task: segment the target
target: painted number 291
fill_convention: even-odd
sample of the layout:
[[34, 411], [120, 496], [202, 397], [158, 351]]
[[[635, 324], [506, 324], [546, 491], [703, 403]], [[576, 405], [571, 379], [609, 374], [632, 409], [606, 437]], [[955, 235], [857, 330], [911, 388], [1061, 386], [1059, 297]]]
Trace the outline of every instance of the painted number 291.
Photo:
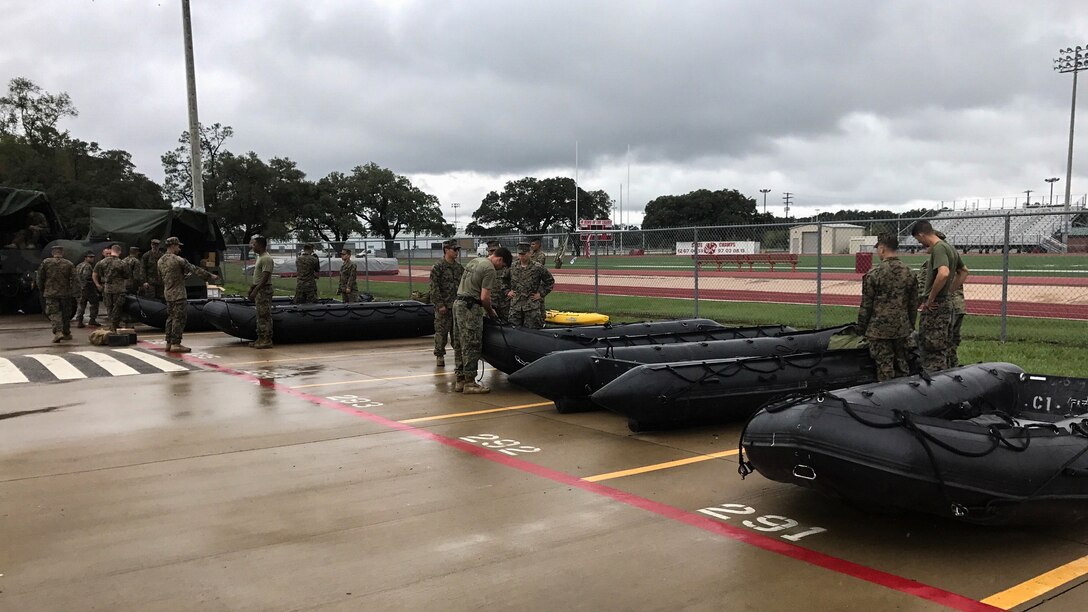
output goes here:
[[525, 445], [519, 441], [510, 439], [504, 439], [497, 435], [493, 434], [477, 434], [479, 435], [467, 436], [459, 438], [463, 441], [471, 443], [488, 448], [494, 449], [501, 453], [512, 456], [522, 453], [533, 453], [540, 452], [541, 448]]
[[[798, 521], [779, 515], [763, 515], [741, 522], [744, 526], [757, 531], [768, 533], [780, 532], [790, 530], [799, 526]], [[721, 520], [729, 520], [733, 516], [754, 515], [756, 511], [748, 505], [727, 503], [717, 506], [699, 509], [698, 512], [708, 515]], [[825, 532], [826, 528], [812, 527], [797, 533], [783, 534], [779, 536], [789, 541], [796, 542], [807, 536]]]

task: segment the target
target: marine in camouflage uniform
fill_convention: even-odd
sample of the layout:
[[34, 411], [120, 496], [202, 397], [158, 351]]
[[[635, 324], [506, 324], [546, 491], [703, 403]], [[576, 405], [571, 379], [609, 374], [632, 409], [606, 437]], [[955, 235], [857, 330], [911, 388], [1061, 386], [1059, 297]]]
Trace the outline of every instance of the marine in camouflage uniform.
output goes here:
[[351, 259], [351, 251], [345, 248], [341, 253], [342, 262], [340, 270], [339, 283], [337, 293], [342, 295], [344, 303], [353, 303], [358, 301], [357, 276], [357, 265]]
[[111, 255], [104, 258], [95, 265], [93, 272], [93, 276], [96, 286], [102, 291], [104, 305], [106, 312], [110, 331], [116, 331], [122, 323], [123, 315], [124, 296], [129, 274], [129, 266], [120, 258], [121, 250], [120, 245], [115, 244], [110, 247]]
[[[530, 257], [532, 261], [539, 264], [546, 269], [547, 267], [547, 257], [542, 248], [541, 238], [537, 237], [533, 237], [530, 241]], [[538, 304], [540, 312], [541, 327], [543, 322], [546, 317], [546, 307], [545, 302], [542, 298]]]
[[70, 306], [73, 286], [76, 284], [75, 265], [63, 257], [63, 247], [54, 247], [51, 251], [52, 256], [44, 260], [38, 269], [35, 281], [45, 301], [45, 312], [52, 324], [53, 342], [71, 339], [70, 328]]
[[313, 252], [313, 244], [306, 244], [303, 249], [303, 253], [296, 260], [296, 286], [294, 300], [295, 304], [315, 303], [318, 297], [317, 278], [320, 268], [320, 260]]
[[141, 262], [143, 270], [143, 281], [145, 285], [139, 294], [144, 297], [164, 300], [164, 288], [163, 281], [159, 273], [158, 262], [164, 253], [160, 249], [161, 240], [154, 238], [151, 242], [151, 249], [141, 257]]
[[[949, 244], [939, 238], [929, 222], [923, 220], [916, 223], [912, 228], [912, 235], [930, 250], [926, 280], [920, 299], [919, 339], [923, 353], [923, 366], [929, 373], [953, 367], [952, 363], [958, 363], [953, 342], [953, 330], [955, 319], [954, 302], [951, 298], [954, 288], [960, 288], [969, 273], [958, 252]], [[937, 279], [942, 274], [946, 276], [935, 291]]]
[[[952, 348], [949, 354], [949, 367], [959, 367], [958, 351], [961, 341], [961, 331], [966, 312], [964, 292], [962, 286], [952, 292], [950, 297], [953, 311], [952, 336]], [[922, 263], [917, 275], [918, 299], [916, 306], [920, 306], [925, 297], [925, 285], [929, 276], [929, 259]]]
[[[504, 268], [497, 271], [490, 287], [491, 302], [499, 320], [505, 321], [509, 319], [509, 306], [510, 306], [508, 294], [510, 290], [510, 277], [509, 268]], [[489, 256], [494, 253], [502, 245], [496, 240], [488, 241], [488, 246], [487, 251]]]
[[250, 288], [248, 296], [255, 304], [257, 339], [249, 345], [257, 349], [265, 349], [272, 348], [273, 324], [271, 311], [273, 292], [271, 278], [274, 268], [274, 262], [271, 255], [267, 253], [267, 239], [262, 236], [254, 236], [250, 242], [250, 246], [258, 255], [254, 268], [254, 283]]
[[459, 284], [465, 268], [457, 260], [460, 250], [457, 241], [452, 239], [443, 242], [443, 258], [433, 266], [430, 275], [430, 300], [435, 308], [434, 329], [434, 352], [437, 366], [444, 367], [447, 339], [452, 346], [455, 360], [455, 369], [459, 372], [463, 370], [463, 357], [459, 338], [454, 329], [453, 307]]
[[915, 323], [917, 285], [913, 274], [908, 266], [897, 258], [898, 240], [895, 235], [885, 234], [878, 237], [877, 252], [882, 261], [863, 277], [862, 300], [857, 322], [859, 331], [868, 341], [872, 358], [876, 364], [877, 376], [879, 382], [911, 374], [908, 359], [909, 338]]
[[[129, 276], [126, 282], [126, 293], [134, 296], [139, 294], [144, 288], [144, 281], [143, 266], [140, 256], [140, 251], [138, 247], [131, 247], [128, 256], [122, 260], [128, 269]], [[123, 323], [127, 326], [132, 324], [133, 320], [125, 310], [122, 316]]]
[[94, 252], [86, 252], [83, 261], [75, 267], [76, 283], [78, 287], [77, 300], [77, 309], [74, 319], [77, 323], [77, 327], [84, 328], [83, 316], [86, 309], [89, 317], [88, 324], [92, 326], [98, 326], [97, 320], [100, 298], [98, 290], [93, 280], [94, 258]]
[[541, 307], [545, 297], [554, 287], [554, 279], [548, 269], [532, 259], [529, 243], [519, 243], [519, 261], [510, 269], [511, 281], [511, 288], [508, 294], [510, 301], [510, 313], [509, 320], [513, 325], [537, 329], [544, 327], [544, 312]]
[[[474, 382], [482, 352], [483, 322], [484, 315], [496, 318], [497, 314], [491, 304], [490, 292], [497, 270], [508, 267], [511, 260], [511, 253], [504, 247], [498, 247], [486, 257], [479, 257], [467, 263], [458, 287], [454, 305], [455, 330], [459, 337], [463, 359], [460, 369], [456, 371], [455, 391], [471, 394], [488, 393], [491, 389]], [[489, 294], [484, 297], [485, 289]]]
[[189, 348], [181, 345], [182, 338], [187, 316], [187, 292], [184, 279], [191, 274], [196, 274], [207, 281], [218, 280], [217, 276], [193, 265], [179, 255], [182, 244], [178, 238], [172, 236], [166, 240], [167, 252], [159, 256], [156, 262], [158, 277], [163, 281], [164, 297], [167, 308], [167, 318], [165, 330], [165, 337], [168, 352], [190, 352]]

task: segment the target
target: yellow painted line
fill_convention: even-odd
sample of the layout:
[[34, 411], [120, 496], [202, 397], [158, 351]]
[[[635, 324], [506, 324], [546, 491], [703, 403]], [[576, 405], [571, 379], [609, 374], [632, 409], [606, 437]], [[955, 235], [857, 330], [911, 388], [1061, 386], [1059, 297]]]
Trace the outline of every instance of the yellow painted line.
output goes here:
[[521, 409], [553, 405], [553, 401], [536, 403], [499, 408], [474, 411], [417, 418], [398, 421], [401, 423], [407, 424], [454, 418], [517, 410]]
[[427, 349], [414, 349], [416, 350], [376, 352], [372, 351], [361, 353], [357, 353], [325, 355], [306, 357], [299, 357], [270, 360], [262, 360], [239, 362], [230, 362], [218, 364], [228, 367], [247, 365], [286, 362], [291, 362], [315, 360], [328, 360], [330, 361], [350, 357], [379, 357], [398, 354], [426, 352], [431, 352]]
[[289, 388], [297, 389], [337, 385], [373, 383], [408, 379], [447, 376], [454, 373], [450, 371], [448, 372], [440, 372], [428, 374], [400, 376], [396, 377], [376, 378], [361, 379], [348, 381], [344, 381], [298, 385]]
[[716, 453], [701, 455], [673, 461], [613, 472], [595, 475], [582, 478], [582, 480], [590, 482], [596, 482], [638, 474], [681, 466], [713, 459], [736, 455], [739, 451], [736, 449]]
[[1088, 574], [1088, 556], [1085, 556], [982, 600], [981, 603], [1008, 610], [1042, 595]]

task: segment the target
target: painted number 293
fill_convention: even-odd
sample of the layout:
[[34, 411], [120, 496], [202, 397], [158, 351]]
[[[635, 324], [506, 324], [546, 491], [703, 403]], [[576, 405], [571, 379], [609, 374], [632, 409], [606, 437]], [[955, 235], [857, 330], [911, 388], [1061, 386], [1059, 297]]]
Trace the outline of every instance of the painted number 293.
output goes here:
[[[745, 520], [741, 523], [746, 527], [760, 532], [771, 533], [788, 531], [799, 527], [799, 523], [792, 519], [778, 515], [755, 516], [753, 520]], [[721, 520], [729, 520], [734, 516], [755, 515], [756, 511], [752, 507], [741, 504], [728, 503], [701, 509], [697, 511]], [[812, 527], [796, 533], [783, 534], [779, 536], [789, 541], [796, 542], [805, 537], [825, 532], [826, 528]]]
[[510, 439], [506, 439], [494, 434], [477, 434], [479, 435], [467, 436], [459, 438], [463, 441], [471, 443], [488, 448], [494, 449], [501, 453], [512, 456], [522, 453], [533, 453], [540, 452], [540, 448], [527, 445], [523, 445], [520, 441]]

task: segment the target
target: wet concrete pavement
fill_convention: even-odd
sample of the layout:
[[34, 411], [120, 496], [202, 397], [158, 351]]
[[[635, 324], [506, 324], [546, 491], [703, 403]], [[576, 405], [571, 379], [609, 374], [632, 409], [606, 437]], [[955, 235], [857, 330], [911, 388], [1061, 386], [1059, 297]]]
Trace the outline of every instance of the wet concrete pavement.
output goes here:
[[[740, 609], [783, 610], [985, 609], [981, 599], [1010, 609], [1088, 610], [1088, 525], [998, 529], [965, 526], [930, 517], [871, 515], [758, 475], [739, 480], [735, 453], [740, 424], [641, 434], [630, 433], [623, 418], [604, 412], [561, 415], [542, 399], [506, 383], [505, 376], [488, 368], [484, 376], [495, 392], [480, 396], [452, 394], [452, 367], [435, 369], [429, 338], [279, 347], [258, 352], [220, 333], [187, 334], [194, 371], [94, 377], [63, 382], [42, 379], [0, 386], [0, 610], [296, 610], [477, 609], [680, 610]], [[43, 353], [62, 355], [89, 347], [48, 344], [49, 332], [37, 318], [0, 317], [0, 359]], [[144, 348], [161, 357], [161, 335], [144, 329]]]

